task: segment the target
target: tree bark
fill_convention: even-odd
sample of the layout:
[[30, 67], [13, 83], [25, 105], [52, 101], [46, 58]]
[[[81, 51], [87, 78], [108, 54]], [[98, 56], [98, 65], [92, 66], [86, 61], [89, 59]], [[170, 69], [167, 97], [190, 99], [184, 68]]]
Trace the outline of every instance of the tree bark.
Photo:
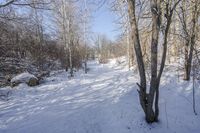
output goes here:
[[[151, 76], [150, 87], [150, 91], [148, 97], [147, 115], [147, 122], [152, 122], [157, 121], [155, 115], [155, 113], [153, 109], [153, 106], [155, 98], [155, 93], [157, 92], [156, 96], [158, 97], [159, 93], [158, 95], [157, 74], [157, 62], [158, 44], [159, 34], [160, 30], [161, 18], [161, 12], [160, 8], [161, 2], [159, 1], [151, 0], [151, 4], [152, 20], [152, 34], [151, 51]], [[157, 110], [157, 115], [158, 113], [158, 108]]]
[[165, 64], [167, 49], [167, 42], [168, 34], [174, 9], [175, 9], [178, 4], [181, 0], [179, 0], [175, 3], [173, 7], [169, 6], [169, 4], [166, 4], [166, 8], [167, 22], [164, 34], [163, 52], [162, 55], [161, 64], [160, 68], [159, 73], [157, 73], [158, 67], [157, 68], [158, 63], [157, 59], [158, 53], [158, 42], [160, 33], [161, 17], [161, 1], [159, 0], [151, 0], [152, 24], [152, 32], [151, 53], [151, 74], [150, 89], [148, 94], [147, 95], [146, 88], [146, 79], [144, 63], [143, 59], [142, 54], [139, 35], [137, 23], [135, 13], [135, 0], [128, 0], [128, 8], [131, 27], [131, 32], [132, 38], [134, 42], [134, 45], [136, 57], [139, 70], [140, 80], [140, 84], [136, 84], [139, 86], [139, 91], [138, 89], [139, 95], [140, 103], [142, 107], [145, 114], [146, 120], [149, 124], [153, 122], [158, 121], [159, 109], [158, 105], [159, 95], [159, 86], [161, 77]]
[[147, 110], [146, 106], [147, 101], [146, 92], [146, 79], [145, 72], [144, 63], [142, 55], [141, 47], [140, 43], [138, 27], [137, 25], [135, 13], [135, 0], [128, 0], [128, 5], [129, 19], [131, 27], [131, 34], [134, 45], [134, 46], [136, 57], [137, 62], [139, 71], [140, 79], [140, 84], [138, 84], [139, 88], [138, 92], [139, 94], [140, 103], [146, 115]]

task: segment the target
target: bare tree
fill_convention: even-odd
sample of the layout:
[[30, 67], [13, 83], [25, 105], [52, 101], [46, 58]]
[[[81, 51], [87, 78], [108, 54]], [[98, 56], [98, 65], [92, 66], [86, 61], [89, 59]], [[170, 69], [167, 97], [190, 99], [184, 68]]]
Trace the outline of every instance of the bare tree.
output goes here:
[[[188, 0], [183, 0], [182, 5], [183, 6], [180, 6], [181, 11], [180, 9], [179, 17], [182, 27], [182, 34], [184, 42], [184, 53], [185, 57], [184, 72], [184, 80], [190, 80], [190, 76], [191, 70], [192, 62], [194, 51], [194, 49], [196, 41], [196, 37], [198, 33], [197, 31], [198, 21], [200, 14], [200, 1], [198, 0], [186, 1]], [[189, 16], [191, 17], [186, 17]]]
[[[76, 23], [74, 18], [75, 18], [77, 12], [76, 9], [75, 4], [73, 2], [64, 0], [60, 0], [62, 1], [55, 1], [54, 4], [54, 9], [56, 21], [58, 26], [60, 35], [62, 36], [62, 40], [61, 40], [63, 44], [64, 44], [68, 54], [66, 61], [70, 64], [65, 67], [69, 67], [69, 72], [71, 77], [73, 77], [73, 65], [72, 52], [75, 36], [77, 36], [75, 32], [76, 31], [75, 28]], [[57, 8], [60, 7], [60, 9]], [[68, 68], [67, 69], [68, 71]]]
[[126, 2], [123, 0], [115, 0], [111, 2], [111, 9], [117, 17], [117, 21], [116, 19], [115, 23], [117, 27], [117, 31], [118, 30], [122, 32], [120, 37], [123, 39], [124, 39], [124, 43], [126, 43], [126, 49], [128, 50], [126, 50], [128, 61], [128, 65], [130, 70], [130, 67], [134, 65], [134, 61], [133, 44], [131, 39], [130, 26], [128, 12], [127, 6], [127, 2]]
[[[128, 0], [129, 18], [131, 27], [132, 37], [134, 44], [136, 57], [139, 71], [140, 79], [140, 84], [137, 83], [140, 89], [138, 91], [141, 105], [146, 117], [146, 121], [149, 122], [153, 122], [158, 121], [159, 109], [158, 105], [159, 95], [159, 86], [161, 77], [165, 64], [166, 55], [167, 51], [167, 39], [173, 13], [180, 0], [172, 2], [173, 1], [162, 1], [150, 0], [151, 17], [152, 21], [152, 29], [151, 50], [151, 77], [150, 84], [149, 93], [147, 93], [147, 84], [145, 70], [144, 62], [142, 54], [140, 38], [138, 27], [138, 24], [136, 14], [136, 1], [134, 0]], [[164, 39], [163, 42], [163, 46], [161, 62], [159, 72], [158, 69], [158, 47], [160, 35], [161, 30], [163, 30]], [[166, 24], [162, 25], [161, 21], [162, 17], [166, 19]], [[162, 8], [164, 11], [164, 13], [162, 13]], [[161, 29], [161, 25], [162, 27], [164, 29]]]

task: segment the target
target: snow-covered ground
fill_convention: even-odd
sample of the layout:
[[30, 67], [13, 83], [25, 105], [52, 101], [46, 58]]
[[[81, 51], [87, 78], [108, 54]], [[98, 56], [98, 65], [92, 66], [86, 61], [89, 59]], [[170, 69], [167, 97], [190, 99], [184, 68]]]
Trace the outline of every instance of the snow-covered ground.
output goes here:
[[116, 60], [112, 60], [109, 64], [99, 64], [95, 61], [91, 61], [88, 65], [90, 68], [89, 74], [85, 74], [81, 71], [76, 73], [75, 78], [68, 79], [68, 75], [63, 71], [54, 72], [50, 77], [46, 79], [44, 83], [36, 87], [29, 87], [23, 83], [17, 87], [13, 88], [8, 87], [0, 89], [1, 91], [12, 90], [7, 100], [0, 100], [0, 133], [147, 133], [200, 133], [200, 89], [197, 83], [196, 88], [196, 108], [198, 115], [194, 115], [192, 108], [192, 84], [181, 80], [178, 82], [175, 70], [166, 70], [166, 71], [162, 79], [160, 93], [160, 103], [159, 101], [160, 110], [159, 123], [147, 124], [144, 119], [144, 115], [139, 104], [136, 82], [138, 82], [139, 78], [136, 73], [134, 73], [126, 68], [123, 61], [116, 63]]

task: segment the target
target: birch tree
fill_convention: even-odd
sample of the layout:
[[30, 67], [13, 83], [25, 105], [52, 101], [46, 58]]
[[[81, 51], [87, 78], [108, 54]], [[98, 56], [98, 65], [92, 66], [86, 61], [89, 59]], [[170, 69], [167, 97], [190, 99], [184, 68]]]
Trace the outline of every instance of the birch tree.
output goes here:
[[72, 50], [74, 46], [74, 38], [75, 40], [76, 36], [80, 36], [75, 32], [77, 31], [75, 27], [78, 27], [75, 17], [77, 17], [77, 8], [74, 2], [63, 0], [59, 0], [61, 1], [55, 1], [54, 4], [54, 8], [55, 16], [59, 31], [58, 31], [60, 34], [62, 43], [65, 45], [65, 48], [68, 54], [66, 61], [70, 63], [65, 67], [67, 67], [66, 69], [67, 71], [69, 67], [69, 72], [71, 77], [73, 77], [73, 54], [72, 56], [73, 51]]

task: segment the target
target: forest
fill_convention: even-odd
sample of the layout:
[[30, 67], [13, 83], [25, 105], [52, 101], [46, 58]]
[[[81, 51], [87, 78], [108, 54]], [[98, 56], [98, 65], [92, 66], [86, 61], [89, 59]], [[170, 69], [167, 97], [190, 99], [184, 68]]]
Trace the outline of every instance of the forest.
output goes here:
[[144, 133], [148, 132], [161, 133], [200, 133], [200, 59], [200, 0], [0, 0], [0, 133], [114, 133]]

